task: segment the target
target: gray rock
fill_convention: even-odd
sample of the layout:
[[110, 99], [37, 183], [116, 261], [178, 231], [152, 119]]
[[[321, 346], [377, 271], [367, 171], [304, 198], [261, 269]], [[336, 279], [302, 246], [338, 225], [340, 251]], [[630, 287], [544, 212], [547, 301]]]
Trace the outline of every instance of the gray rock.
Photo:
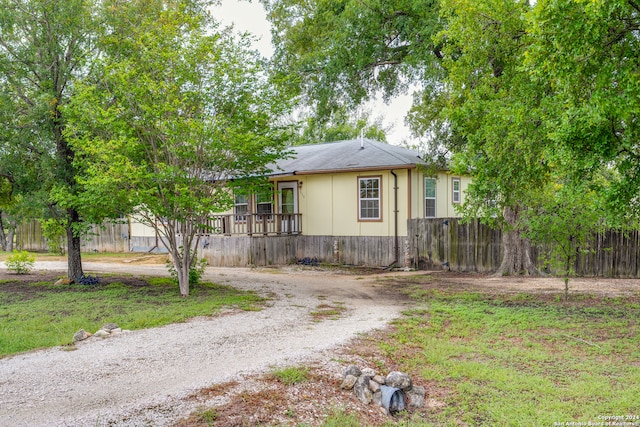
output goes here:
[[110, 333], [102, 329], [100, 329], [94, 333], [94, 336], [104, 338], [104, 337], [108, 337], [110, 334]]
[[359, 400], [363, 403], [368, 405], [372, 402], [373, 394], [369, 386], [370, 378], [371, 377], [367, 376], [361, 375], [357, 380], [353, 388], [354, 393]]
[[358, 378], [359, 377], [357, 377], [353, 375], [349, 374], [344, 377], [341, 387], [342, 389], [349, 390], [353, 388]]
[[378, 383], [372, 380], [370, 380], [369, 383], [369, 387], [373, 394], [374, 392], [374, 394], [379, 391], [380, 391], [380, 389], [381, 385]]
[[361, 376], [362, 375], [362, 371], [355, 365], [351, 365], [345, 369], [343, 376], [346, 377], [347, 375], [351, 375], [357, 377]]
[[124, 332], [123, 331], [121, 328], [115, 328], [110, 331], [112, 335], [113, 334]]
[[362, 375], [365, 375], [370, 377], [374, 377], [376, 374], [376, 372], [371, 368], [363, 368], [362, 371]]
[[421, 386], [414, 386], [405, 393], [408, 398], [409, 402], [408, 404], [409, 408], [415, 409], [422, 408], [424, 405], [426, 393], [425, 388]]
[[83, 329], [82, 329], [78, 331], [73, 335], [73, 342], [76, 342], [85, 340], [91, 336], [93, 334], [91, 334], [87, 332]]
[[[372, 401], [375, 405], [380, 406], [382, 406], [382, 394], [380, 390], [377, 391], [373, 393]], [[385, 410], [386, 413], [386, 408], [384, 408]]]
[[118, 329], [118, 325], [114, 323], [106, 323], [101, 329], [105, 330], [106, 331], [111, 331], [115, 329]]
[[386, 382], [384, 377], [380, 375], [375, 375], [372, 379], [372, 380], [381, 385], [385, 385]]
[[410, 377], [408, 374], [396, 371], [391, 371], [387, 376], [385, 381], [387, 386], [400, 389], [404, 391], [410, 390], [412, 386], [412, 382]]

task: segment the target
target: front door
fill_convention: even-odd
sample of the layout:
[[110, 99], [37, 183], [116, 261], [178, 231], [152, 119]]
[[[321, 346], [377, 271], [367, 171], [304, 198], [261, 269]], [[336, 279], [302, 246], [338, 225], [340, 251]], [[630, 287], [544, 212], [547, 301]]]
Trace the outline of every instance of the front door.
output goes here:
[[298, 212], [298, 185], [297, 180], [293, 182], [278, 182], [278, 189], [279, 211], [281, 215], [281, 231], [288, 233], [296, 232], [299, 230], [298, 225], [298, 216], [296, 215]]

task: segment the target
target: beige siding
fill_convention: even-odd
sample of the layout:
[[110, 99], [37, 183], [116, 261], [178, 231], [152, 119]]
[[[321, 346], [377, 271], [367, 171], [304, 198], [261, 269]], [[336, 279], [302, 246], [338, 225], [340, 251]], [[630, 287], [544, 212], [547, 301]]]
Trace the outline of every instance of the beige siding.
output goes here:
[[[468, 186], [471, 181], [471, 177], [465, 176], [453, 175], [444, 171], [440, 171], [436, 178], [436, 218], [451, 218], [460, 216], [455, 210], [456, 205], [453, 201], [453, 178], [460, 179], [461, 185], [460, 204], [464, 203], [465, 195]], [[420, 177], [419, 187], [420, 187], [419, 201], [420, 205], [419, 210], [419, 214], [416, 218], [425, 218], [425, 200], [424, 175], [419, 173]]]

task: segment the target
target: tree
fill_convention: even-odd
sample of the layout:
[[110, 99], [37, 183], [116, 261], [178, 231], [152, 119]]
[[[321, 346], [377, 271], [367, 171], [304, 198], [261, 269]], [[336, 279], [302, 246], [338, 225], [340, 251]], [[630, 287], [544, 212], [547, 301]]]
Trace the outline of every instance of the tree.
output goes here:
[[547, 262], [563, 279], [564, 284], [565, 300], [568, 299], [570, 277], [575, 276], [575, 265], [580, 253], [589, 253], [592, 249], [591, 244], [596, 233], [604, 228], [606, 215], [600, 192], [595, 188], [591, 188], [586, 182], [575, 182], [562, 184], [550, 183], [537, 193], [529, 203], [529, 207], [523, 219], [526, 229], [525, 234], [533, 240], [546, 245], [550, 252]]
[[70, 193], [76, 191], [74, 153], [64, 133], [66, 122], [62, 109], [72, 97], [74, 82], [89, 73], [88, 63], [92, 55], [94, 39], [93, 2], [86, 0], [66, 0], [62, 2], [53, 2], [46, 0], [0, 0], [0, 83], [3, 90], [2, 114], [11, 109], [12, 117], [3, 116], [3, 121], [13, 132], [12, 138], [2, 138], [2, 158], [10, 157], [15, 161], [0, 165], [0, 174], [13, 181], [16, 193], [38, 195], [43, 205], [53, 215], [64, 215], [68, 250], [68, 275], [72, 280], [82, 276], [80, 242], [81, 214], [75, 206], [61, 206], [53, 196], [55, 188], [63, 188]]
[[112, 213], [133, 211], [144, 222], [155, 229], [168, 249], [178, 275], [180, 294], [189, 295], [189, 272], [195, 260], [200, 234], [210, 228], [208, 220], [212, 213], [226, 210], [233, 205], [233, 187], [259, 185], [261, 181], [251, 178], [265, 175], [269, 164], [282, 154], [287, 133], [286, 128], [278, 125], [279, 119], [288, 109], [287, 103], [268, 81], [264, 62], [250, 49], [247, 36], [235, 37], [227, 31], [219, 31], [207, 13], [208, 2], [197, 0], [142, 0], [123, 3], [115, 0], [104, 2], [109, 30], [104, 39], [104, 56], [97, 67], [97, 80], [78, 87], [78, 95], [67, 110], [72, 123], [67, 130], [77, 154], [75, 161], [84, 165], [79, 180], [86, 190], [73, 200], [88, 211], [98, 202], [108, 198]]
[[546, 120], [554, 144], [564, 147], [570, 155], [576, 175], [583, 179], [590, 179], [605, 169], [617, 171], [606, 190], [608, 205], [621, 217], [640, 214], [640, 206], [637, 202], [640, 180], [640, 86], [638, 82], [637, 52], [640, 48], [640, 6], [635, 0], [614, 0], [605, 2], [553, 1], [537, 1], [532, 17], [530, 30], [534, 42], [531, 47], [525, 64], [535, 78], [554, 88], [548, 95], [547, 103], [559, 107]]
[[382, 125], [382, 118], [379, 117], [372, 121], [369, 113], [365, 112], [353, 117], [345, 110], [343, 109], [332, 113], [331, 117], [325, 120], [321, 119], [314, 115], [311, 115], [302, 121], [302, 129], [298, 136], [293, 139], [291, 145], [298, 145], [336, 141], [359, 138], [360, 136], [380, 141], [386, 142], [386, 133], [390, 130]]
[[416, 101], [410, 117], [415, 132], [436, 137], [429, 150], [436, 162], [441, 156], [441, 146], [454, 153], [451, 165], [455, 173], [473, 174], [474, 180], [468, 191], [464, 212], [467, 216], [482, 217], [493, 222], [498, 213], [505, 231], [503, 263], [498, 273], [534, 273], [536, 269], [529, 256], [529, 241], [520, 234], [518, 222], [528, 190], [545, 181], [549, 171], [543, 153], [547, 141], [538, 119], [539, 103], [543, 95], [521, 66], [528, 43], [525, 17], [530, 7], [526, 2], [443, 0], [439, 2], [422, 0], [381, 3], [376, 1], [306, 2], [302, 5], [288, 0], [273, 0], [270, 4], [278, 62], [300, 74], [299, 88], [317, 103], [317, 114], [322, 115], [342, 105], [356, 106], [379, 89], [391, 97], [411, 81], [424, 89], [414, 96]]

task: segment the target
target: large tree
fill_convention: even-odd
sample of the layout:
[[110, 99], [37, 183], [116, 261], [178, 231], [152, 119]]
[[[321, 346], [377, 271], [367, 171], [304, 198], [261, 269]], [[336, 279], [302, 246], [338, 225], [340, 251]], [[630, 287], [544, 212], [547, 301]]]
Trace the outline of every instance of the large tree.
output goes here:
[[589, 179], [603, 170], [614, 170], [615, 174], [610, 175], [609, 184], [603, 190], [608, 198], [608, 205], [621, 217], [640, 214], [638, 199], [640, 188], [640, 79], [638, 75], [638, 53], [640, 49], [640, 3], [633, 0], [615, 0], [599, 2], [539, 0], [535, 6], [531, 19], [530, 31], [534, 42], [530, 49], [525, 64], [535, 78], [545, 82], [553, 91], [547, 95], [547, 103], [558, 107], [546, 119], [552, 141], [563, 147], [570, 156], [575, 173], [582, 179]]
[[518, 218], [525, 207], [527, 190], [545, 181], [548, 167], [543, 155], [546, 139], [536, 115], [542, 95], [521, 66], [528, 43], [525, 17], [530, 8], [527, 2], [502, 1], [406, 0], [398, 2], [382, 2], [374, 0], [312, 1], [273, 0], [268, 3], [274, 29], [277, 61], [286, 69], [294, 69], [299, 77], [295, 83], [302, 94], [315, 102], [317, 115], [322, 116], [344, 106], [353, 108], [379, 91], [391, 97], [412, 83], [418, 88], [410, 121], [416, 133], [431, 137], [430, 152], [435, 159], [440, 160], [443, 148], [454, 156], [449, 165], [458, 173], [473, 174], [474, 180], [467, 195], [465, 211], [468, 216], [482, 216], [492, 221], [498, 212], [505, 231], [505, 255], [499, 273], [535, 272], [529, 253], [529, 241], [520, 234]]
[[250, 48], [248, 39], [218, 28], [207, 12], [208, 2], [197, 0], [143, 0], [124, 2], [104, 1], [105, 10], [109, 15], [107, 33], [103, 40], [103, 58], [96, 66], [96, 80], [82, 85], [71, 107], [66, 110], [73, 120], [66, 135], [72, 137], [77, 161], [83, 166], [80, 181], [85, 190], [74, 201], [89, 210], [101, 200], [109, 199], [112, 213], [134, 211], [143, 222], [155, 228], [168, 249], [177, 273], [181, 295], [189, 295], [189, 274], [201, 234], [213, 227], [208, 221], [212, 213], [226, 210], [233, 205], [232, 187], [250, 185], [247, 178], [266, 175], [266, 166], [283, 153], [286, 130], [278, 119], [287, 112], [288, 104], [268, 80], [264, 61]]
[[3, 92], [2, 114], [11, 111], [11, 116], [3, 115], [3, 125], [12, 130], [10, 137], [5, 131], [2, 140], [0, 174], [13, 183], [15, 192], [39, 196], [38, 198], [51, 215], [61, 216], [66, 228], [68, 255], [68, 275], [73, 280], [83, 275], [80, 251], [80, 231], [82, 220], [79, 210], [71, 205], [61, 207], [53, 196], [55, 188], [64, 188], [66, 192], [76, 192], [74, 152], [64, 134], [66, 119], [61, 108], [71, 100], [75, 82], [90, 72], [89, 64], [93, 51], [95, 33], [93, 20], [94, 2], [89, 0], [68, 0], [57, 2], [46, 0], [0, 0], [0, 82]]

